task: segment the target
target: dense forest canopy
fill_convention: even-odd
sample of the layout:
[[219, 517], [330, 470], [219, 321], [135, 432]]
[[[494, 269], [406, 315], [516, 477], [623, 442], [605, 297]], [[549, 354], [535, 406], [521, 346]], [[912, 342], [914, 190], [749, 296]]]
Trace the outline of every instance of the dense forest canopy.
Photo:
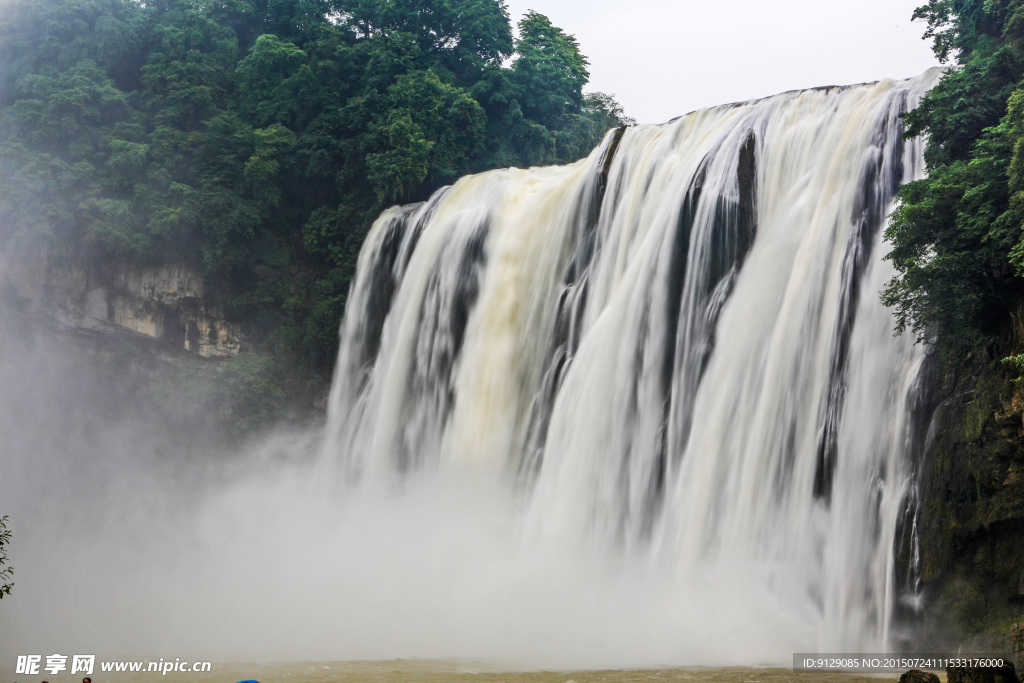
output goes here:
[[464, 174], [496, 167], [564, 163], [585, 156], [609, 127], [629, 122], [613, 99], [601, 93], [584, 95], [588, 63], [575, 39], [534, 11], [522, 18], [516, 38], [502, 0], [1, 0], [0, 19], [0, 248], [47, 252], [51, 258], [112, 259], [143, 263], [176, 260], [199, 265], [229, 316], [248, 324], [252, 338], [268, 340], [268, 350], [325, 368], [333, 362], [338, 324], [359, 248], [374, 217], [389, 204], [420, 200]]
[[954, 64], [916, 110], [905, 116], [909, 135], [927, 135], [927, 177], [902, 188], [899, 205], [887, 234], [892, 244], [890, 259], [899, 271], [882, 296], [896, 310], [900, 327], [937, 340], [940, 350], [956, 357], [984, 348], [1005, 336], [1024, 299], [1024, 223], [1024, 3], [1020, 0], [931, 0], [916, 10], [914, 17], [927, 21], [926, 38], [931, 38], [936, 56]]

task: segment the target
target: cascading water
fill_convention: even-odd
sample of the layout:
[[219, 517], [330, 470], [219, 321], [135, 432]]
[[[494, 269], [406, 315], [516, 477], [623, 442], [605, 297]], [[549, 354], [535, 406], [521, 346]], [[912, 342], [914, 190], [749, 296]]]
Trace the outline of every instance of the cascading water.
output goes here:
[[613, 131], [589, 158], [568, 167], [496, 171], [465, 178], [419, 205], [390, 209], [376, 222], [363, 249], [347, 310], [327, 426], [324, 464], [360, 486], [388, 485], [441, 475], [491, 479], [511, 495], [518, 560], [577, 554], [659, 587], [647, 608], [663, 616], [635, 626], [666, 638], [665, 623], [683, 624], [690, 651], [700, 651], [703, 626], [720, 638], [731, 622], [747, 621], [745, 632], [786, 632], [754, 658], [788, 647], [812, 652], [886, 648], [893, 605], [894, 536], [909, 483], [909, 408], [924, 351], [909, 338], [892, 336], [893, 318], [877, 299], [891, 273], [880, 234], [897, 187], [922, 174], [921, 141], [903, 141], [900, 119], [940, 77], [936, 69], [910, 81], [804, 91], [691, 113], [669, 124]]
[[880, 234], [898, 184], [922, 174], [921, 142], [902, 140], [900, 118], [940, 77], [936, 70], [909, 81], [813, 90], [693, 113], [668, 124], [613, 131], [591, 157], [569, 167], [495, 171], [462, 179], [421, 205], [391, 209], [376, 222], [362, 252], [348, 304], [326, 431], [269, 436], [240, 455], [206, 453], [189, 461], [156, 415], [114, 412], [84, 351], [65, 357], [58, 339], [37, 343], [0, 309], [0, 509], [15, 525], [10, 555], [18, 573], [13, 597], [0, 608], [0, 661], [28, 653], [96, 653], [98, 659], [316, 661], [418, 658], [484, 659], [496, 666], [590, 668], [677, 665], [788, 664], [794, 652], [878, 651], [888, 646], [890, 618], [898, 601], [896, 549], [913, 551], [911, 452], [916, 445], [915, 390], [924, 351], [907, 337], [892, 337], [893, 321], [877, 295], [892, 273]]

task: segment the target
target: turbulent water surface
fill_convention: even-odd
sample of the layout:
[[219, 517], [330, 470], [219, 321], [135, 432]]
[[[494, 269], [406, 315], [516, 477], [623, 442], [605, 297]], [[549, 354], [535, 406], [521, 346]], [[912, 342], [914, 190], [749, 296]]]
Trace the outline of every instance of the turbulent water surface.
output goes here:
[[922, 174], [921, 142], [902, 140], [900, 118], [939, 77], [934, 71], [909, 81], [812, 90], [691, 113], [668, 124], [613, 131], [590, 157], [568, 167], [495, 171], [463, 179], [420, 205], [391, 209], [377, 221], [363, 249], [347, 310], [326, 430], [256, 446], [242, 471], [183, 477], [166, 460], [167, 443], [153, 444], [133, 426], [112, 420], [100, 430], [82, 405], [67, 405], [58, 422], [29, 419], [31, 401], [12, 387], [33, 381], [45, 413], [47, 381], [63, 377], [51, 362], [2, 364], [6, 441], [0, 508], [17, 518], [18, 598], [3, 605], [4, 652], [68, 651], [254, 659], [481, 658], [514, 666], [607, 667], [648, 665], [789, 663], [792, 652], [881, 651], [892, 645], [891, 616], [906, 587], [895, 562], [910, 505], [912, 412], [923, 349], [892, 333], [893, 322], [877, 294], [891, 274], [880, 233], [898, 185]]

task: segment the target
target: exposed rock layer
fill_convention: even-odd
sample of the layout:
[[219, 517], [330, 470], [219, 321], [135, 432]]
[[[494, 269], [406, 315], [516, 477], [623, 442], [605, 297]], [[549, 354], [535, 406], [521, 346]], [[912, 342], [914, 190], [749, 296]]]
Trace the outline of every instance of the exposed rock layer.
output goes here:
[[225, 319], [223, 309], [209, 301], [201, 273], [193, 267], [179, 263], [154, 266], [144, 266], [122, 263], [101, 263], [40, 258], [11, 257], [1, 266], [0, 285], [6, 297], [23, 310], [48, 316], [67, 328], [100, 332], [127, 332], [159, 340], [174, 348], [183, 349], [206, 358], [224, 358], [237, 355], [244, 345], [239, 325]]

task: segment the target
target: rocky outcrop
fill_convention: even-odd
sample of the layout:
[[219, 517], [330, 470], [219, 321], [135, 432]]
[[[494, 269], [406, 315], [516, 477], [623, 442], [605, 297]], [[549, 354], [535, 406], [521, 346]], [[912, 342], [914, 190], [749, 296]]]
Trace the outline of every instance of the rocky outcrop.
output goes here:
[[1016, 324], [999, 346], [979, 351], [956, 365], [936, 363], [931, 393], [942, 399], [932, 413], [919, 476], [921, 503], [917, 521], [920, 535], [920, 576], [924, 609], [919, 640], [923, 648], [940, 651], [1013, 652], [1011, 626], [1024, 617], [1024, 385], [1021, 368], [1002, 360], [1024, 348], [1024, 328]]
[[911, 669], [900, 676], [899, 683], [940, 683], [940, 680], [936, 674], [916, 669]]
[[185, 350], [206, 358], [225, 358], [237, 355], [245, 344], [238, 324], [225, 319], [222, 309], [208, 300], [202, 275], [196, 268], [180, 263], [148, 266], [124, 263], [99, 265], [73, 260], [22, 257], [7, 257], [0, 265], [0, 294], [20, 309], [49, 317], [65, 327], [96, 332], [126, 332], [161, 341], [172, 347]]
[[1020, 683], [1012, 663], [1006, 662], [1003, 666], [995, 667], [946, 667], [947, 683]]

